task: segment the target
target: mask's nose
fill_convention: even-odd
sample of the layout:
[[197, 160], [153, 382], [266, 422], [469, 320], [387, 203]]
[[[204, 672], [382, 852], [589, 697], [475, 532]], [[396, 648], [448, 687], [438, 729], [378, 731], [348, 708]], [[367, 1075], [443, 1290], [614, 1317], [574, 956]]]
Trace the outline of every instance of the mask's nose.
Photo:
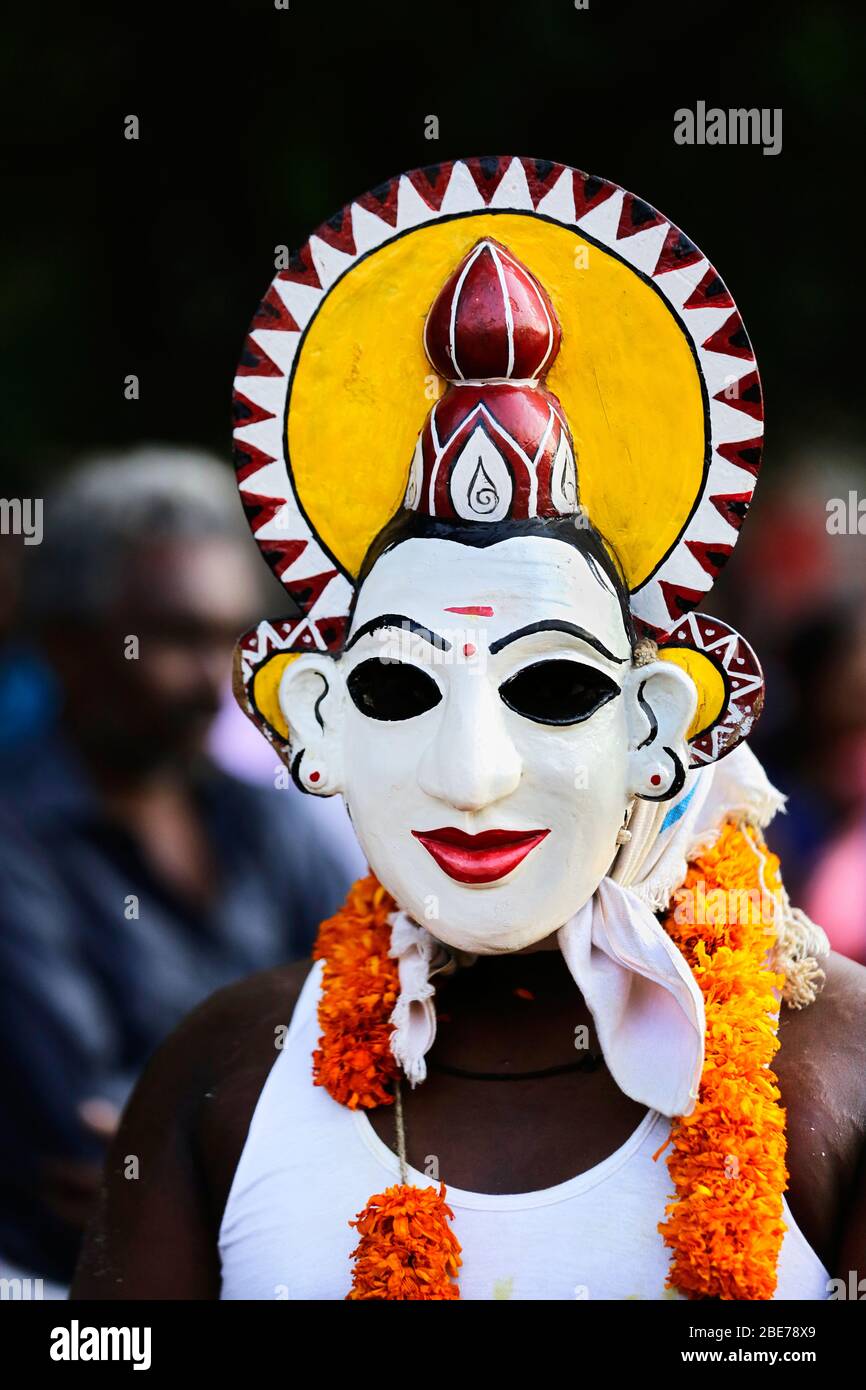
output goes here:
[[497, 691], [484, 673], [468, 668], [457, 673], [451, 682], [435, 736], [424, 752], [419, 767], [419, 784], [427, 794], [462, 811], [479, 811], [511, 793], [521, 780], [522, 762], [506, 726], [504, 707]]

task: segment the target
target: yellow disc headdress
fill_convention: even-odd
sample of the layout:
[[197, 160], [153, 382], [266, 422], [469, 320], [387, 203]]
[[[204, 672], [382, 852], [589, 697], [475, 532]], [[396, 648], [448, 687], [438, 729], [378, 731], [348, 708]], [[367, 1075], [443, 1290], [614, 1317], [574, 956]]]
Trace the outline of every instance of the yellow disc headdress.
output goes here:
[[719, 620], [695, 612], [733, 548], [755, 484], [762, 441], [762, 395], [752, 348], [733, 300], [710, 262], [681, 231], [647, 203], [606, 181], [548, 161], [506, 157], [462, 160], [411, 172], [358, 199], [322, 226], [276, 276], [251, 325], [235, 382], [235, 455], [241, 496], [256, 542], [300, 610], [300, 618], [260, 623], [239, 643], [235, 687], [243, 707], [283, 754], [287, 732], [275, 695], [284, 664], [302, 651], [340, 652], [357, 576], [370, 543], [402, 506], [476, 520], [581, 512], [606, 539], [623, 571], [637, 628], [690, 673], [700, 693], [691, 739], [693, 765], [718, 759], [747, 734], [764, 700], [761, 669], [748, 643]]

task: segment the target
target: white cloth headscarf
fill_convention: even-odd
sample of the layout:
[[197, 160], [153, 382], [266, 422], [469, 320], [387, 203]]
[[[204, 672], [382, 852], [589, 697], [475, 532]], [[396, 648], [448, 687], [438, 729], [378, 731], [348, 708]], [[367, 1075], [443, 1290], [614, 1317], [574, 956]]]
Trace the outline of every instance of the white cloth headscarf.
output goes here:
[[[556, 934], [563, 957], [591, 1012], [607, 1067], [623, 1093], [668, 1116], [688, 1115], [695, 1107], [704, 1060], [705, 1015], [703, 997], [688, 964], [654, 914], [667, 908], [674, 893], [684, 880], [689, 859], [714, 843], [726, 819], [742, 817], [765, 827], [786, 800], [770, 783], [757, 759], [743, 742], [721, 762], [690, 772], [678, 797], [663, 803], [638, 800], [629, 822], [630, 840], [620, 848], [595, 894]], [[391, 955], [398, 960], [400, 994], [392, 1016], [391, 1049], [413, 1087], [426, 1077], [425, 1057], [436, 1036], [435, 988], [430, 977], [451, 959], [448, 949], [401, 911], [391, 914]]]

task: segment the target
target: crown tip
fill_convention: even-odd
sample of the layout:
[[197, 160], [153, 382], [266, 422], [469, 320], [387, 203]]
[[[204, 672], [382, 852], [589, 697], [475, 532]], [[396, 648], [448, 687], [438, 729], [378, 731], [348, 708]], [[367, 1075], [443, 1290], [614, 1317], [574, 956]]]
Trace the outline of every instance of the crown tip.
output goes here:
[[463, 381], [536, 380], [549, 369], [559, 349], [561, 334], [560, 324], [548, 296], [531, 271], [504, 245], [489, 237], [476, 243], [453, 271], [435, 299], [426, 319], [424, 341], [428, 358], [435, 370], [452, 384]]

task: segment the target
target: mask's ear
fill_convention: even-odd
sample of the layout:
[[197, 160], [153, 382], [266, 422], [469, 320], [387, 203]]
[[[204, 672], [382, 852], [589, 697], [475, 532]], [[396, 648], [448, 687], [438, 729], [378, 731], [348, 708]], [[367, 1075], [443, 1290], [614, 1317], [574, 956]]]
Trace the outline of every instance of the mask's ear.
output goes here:
[[631, 669], [624, 685], [629, 731], [629, 777], [631, 794], [648, 800], [661, 801], [676, 795], [682, 787], [689, 762], [687, 735], [697, 706], [697, 691], [691, 678], [680, 668], [669, 662], [657, 660]]
[[342, 791], [343, 781], [342, 752], [342, 724], [346, 695], [345, 684], [337, 662], [332, 656], [320, 653], [305, 653], [288, 663], [280, 680], [278, 695], [279, 706], [287, 726], [291, 751], [291, 771], [296, 784], [305, 792], [327, 796]]

